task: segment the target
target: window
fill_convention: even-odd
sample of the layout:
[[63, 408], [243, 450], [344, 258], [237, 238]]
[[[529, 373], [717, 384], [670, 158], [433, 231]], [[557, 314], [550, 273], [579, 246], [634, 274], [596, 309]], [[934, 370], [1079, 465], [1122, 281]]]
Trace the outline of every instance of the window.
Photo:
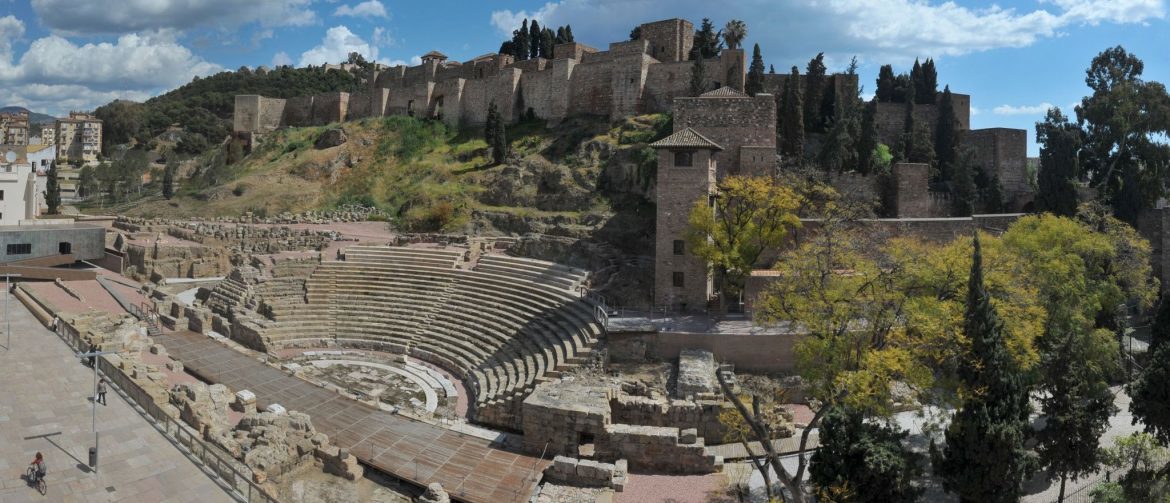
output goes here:
[[20, 255], [31, 254], [31, 244], [7, 244], [7, 255]]
[[673, 255], [684, 255], [684, 240], [673, 240]]
[[59, 253], [64, 255], [71, 253], [71, 242], [59, 242]]
[[685, 285], [685, 276], [683, 272], [677, 271], [673, 273], [672, 278], [673, 282], [673, 286], [677, 288], [683, 288]]
[[2, 190], [0, 190], [0, 201], [3, 201], [4, 199], [4, 191]]
[[674, 166], [679, 167], [691, 167], [693, 162], [692, 157], [692, 152], [688, 151], [678, 151], [674, 153]]

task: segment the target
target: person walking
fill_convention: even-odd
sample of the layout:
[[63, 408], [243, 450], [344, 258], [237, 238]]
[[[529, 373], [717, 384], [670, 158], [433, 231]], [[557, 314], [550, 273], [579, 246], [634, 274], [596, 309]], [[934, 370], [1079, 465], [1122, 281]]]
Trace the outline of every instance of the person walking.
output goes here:
[[107, 387], [107, 383], [104, 377], [100, 379], [100, 380], [97, 386], [97, 402], [103, 405], [107, 405], [106, 399]]

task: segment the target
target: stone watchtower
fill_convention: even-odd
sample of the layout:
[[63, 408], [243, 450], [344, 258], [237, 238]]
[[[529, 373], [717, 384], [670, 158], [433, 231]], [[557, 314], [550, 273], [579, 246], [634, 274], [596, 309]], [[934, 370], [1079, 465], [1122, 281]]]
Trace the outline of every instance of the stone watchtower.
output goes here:
[[707, 262], [692, 254], [685, 240], [689, 214], [698, 201], [710, 201], [716, 190], [716, 164], [713, 154], [724, 148], [688, 127], [650, 145], [658, 151], [655, 280], [654, 303], [689, 311], [703, 310], [713, 292], [713, 280]]

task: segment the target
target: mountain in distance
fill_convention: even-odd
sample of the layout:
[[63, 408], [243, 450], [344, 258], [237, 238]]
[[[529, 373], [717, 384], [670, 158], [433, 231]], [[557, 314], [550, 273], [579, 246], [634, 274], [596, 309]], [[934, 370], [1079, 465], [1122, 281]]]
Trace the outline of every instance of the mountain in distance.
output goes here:
[[56, 119], [55, 117], [45, 114], [33, 112], [23, 107], [17, 106], [6, 106], [1, 108], [0, 109], [0, 113], [21, 112], [29, 112], [29, 120], [31, 124], [51, 124], [55, 123]]

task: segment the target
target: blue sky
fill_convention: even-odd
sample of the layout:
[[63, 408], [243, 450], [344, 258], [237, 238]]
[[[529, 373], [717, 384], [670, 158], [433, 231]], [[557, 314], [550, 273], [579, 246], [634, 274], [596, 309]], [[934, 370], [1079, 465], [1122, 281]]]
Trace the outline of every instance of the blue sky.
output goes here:
[[[765, 60], [781, 72], [795, 64], [802, 68], [817, 52], [824, 51], [831, 70], [843, 70], [852, 56], [858, 56], [865, 93], [871, 95], [879, 65], [891, 62], [897, 71], [907, 71], [915, 58], [935, 57], [940, 79], [955, 91], [972, 95], [972, 127], [1009, 127], [1030, 129], [1050, 104], [1068, 111], [1085, 94], [1084, 73], [1094, 54], [1120, 43], [1146, 62], [1145, 79], [1170, 82], [1170, 24], [1167, 0], [1011, 0], [997, 3], [923, 0], [749, 0], [718, 2], [695, 0], [425, 1], [359, 0], [0, 0], [0, 105], [20, 105], [51, 114], [93, 108], [117, 98], [142, 100], [188, 82], [192, 77], [245, 66], [336, 62], [353, 50], [386, 64], [410, 63], [434, 48], [462, 61], [495, 50], [522, 18], [538, 18], [542, 25], [572, 24], [576, 40], [604, 49], [610, 41], [623, 40], [637, 23], [680, 16], [696, 23], [708, 16], [719, 26], [733, 17], [748, 22], [747, 44], [760, 43]], [[1030, 141], [1030, 155], [1036, 155], [1036, 146]]]

